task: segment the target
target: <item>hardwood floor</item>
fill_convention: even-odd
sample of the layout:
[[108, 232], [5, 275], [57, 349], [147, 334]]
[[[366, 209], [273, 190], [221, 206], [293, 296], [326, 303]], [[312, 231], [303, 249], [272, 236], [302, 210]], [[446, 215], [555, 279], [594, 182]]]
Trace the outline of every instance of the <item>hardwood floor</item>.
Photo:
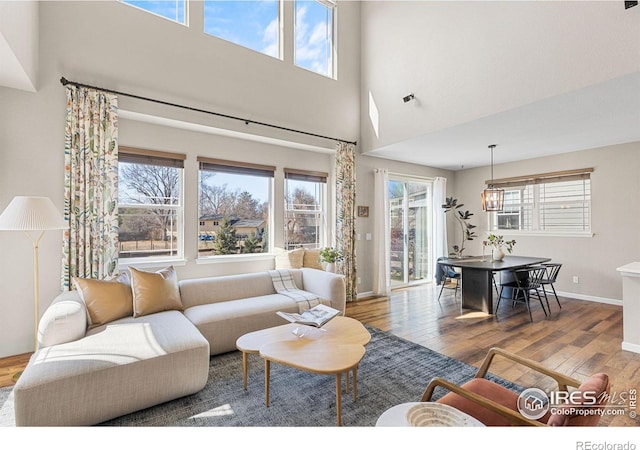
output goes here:
[[[622, 307], [560, 297], [561, 310], [552, 295], [549, 299], [552, 314], [547, 319], [539, 305], [532, 304], [533, 324], [529, 320], [525, 305], [519, 304], [513, 307], [510, 302], [502, 302], [496, 317], [460, 308], [460, 298], [454, 299], [453, 290], [445, 289], [439, 303], [437, 297], [439, 287], [428, 284], [394, 291], [389, 298], [364, 299], [348, 303], [346, 314], [370, 325], [478, 367], [489, 349], [496, 346], [540, 362], [548, 367], [581, 380], [594, 373], [606, 372], [611, 380], [613, 394], [640, 388], [640, 354], [621, 350], [622, 334]], [[550, 388], [554, 385], [542, 378], [533, 376], [523, 368], [503, 361], [495, 360], [491, 371], [497, 375], [527, 387]], [[640, 420], [625, 416], [603, 417], [599, 424], [613, 426], [639, 426]]]
[[17, 355], [0, 359], [0, 388], [14, 385], [15, 381], [14, 376], [23, 370], [26, 365], [27, 364], [32, 353], [27, 353], [25, 354]]
[[[621, 350], [622, 332], [622, 307], [565, 298], [560, 299], [563, 308], [559, 309], [554, 297], [550, 298], [551, 315], [546, 319], [539, 305], [532, 305], [533, 323], [531, 323], [524, 305], [501, 304], [497, 316], [490, 316], [467, 310], [461, 311], [459, 297], [454, 299], [453, 290], [445, 290], [438, 303], [436, 286], [427, 284], [421, 286], [397, 290], [388, 298], [364, 299], [348, 303], [346, 314], [381, 330], [386, 331], [477, 367], [490, 347], [497, 346], [542, 363], [546, 366], [581, 380], [593, 373], [604, 372], [610, 376], [613, 392], [619, 393], [638, 388], [640, 383], [640, 354]], [[496, 359], [491, 372], [525, 386], [552, 387], [546, 380], [533, 377], [525, 369]], [[30, 353], [0, 359], [0, 387], [13, 385], [12, 376], [27, 364]], [[604, 426], [639, 426], [640, 420], [625, 416], [604, 416], [600, 423]]]

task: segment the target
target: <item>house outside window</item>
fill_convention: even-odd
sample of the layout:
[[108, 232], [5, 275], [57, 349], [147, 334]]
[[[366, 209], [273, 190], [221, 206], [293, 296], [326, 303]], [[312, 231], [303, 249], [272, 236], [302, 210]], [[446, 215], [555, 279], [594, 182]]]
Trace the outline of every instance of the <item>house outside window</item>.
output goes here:
[[281, 58], [281, 28], [282, 6], [280, 0], [272, 0], [246, 1], [204, 1], [204, 29], [205, 33], [275, 58]]
[[324, 173], [304, 171], [292, 169], [285, 169], [285, 231], [285, 248], [289, 250], [302, 247], [307, 248], [321, 248], [326, 241], [327, 227], [325, 212], [326, 185], [328, 174]]
[[183, 25], [187, 25], [187, 0], [179, 0], [169, 1], [163, 0], [159, 1], [139, 0], [120, 0], [122, 3], [127, 4], [175, 22]]
[[183, 170], [185, 155], [130, 148], [120, 146], [119, 155], [118, 211], [119, 217], [119, 260], [123, 263], [179, 259], [183, 258]]
[[294, 41], [295, 45], [294, 64], [299, 67], [307, 69], [330, 78], [336, 78], [335, 55], [336, 32], [335, 27], [336, 3], [329, 0], [296, 0], [294, 6]]
[[270, 219], [272, 215], [273, 178], [276, 167], [199, 157], [199, 199], [198, 216], [200, 225], [198, 232], [198, 256], [202, 258], [230, 255], [269, 253], [270, 246]]
[[492, 213], [490, 229], [496, 231], [525, 231], [551, 234], [556, 233], [591, 233], [591, 191], [590, 168], [581, 170], [538, 175], [501, 183], [498, 179], [493, 185], [505, 189], [505, 197], [503, 211]]

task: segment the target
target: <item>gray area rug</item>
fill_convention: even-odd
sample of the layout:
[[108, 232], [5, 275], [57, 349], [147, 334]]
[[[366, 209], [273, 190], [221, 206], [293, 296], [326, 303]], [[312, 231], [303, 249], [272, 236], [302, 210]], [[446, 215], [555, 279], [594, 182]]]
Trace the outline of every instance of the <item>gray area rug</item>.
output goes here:
[[[270, 407], [264, 406], [264, 381], [263, 362], [258, 355], [250, 355], [249, 364], [248, 391], [243, 390], [241, 353], [233, 352], [211, 358], [208, 384], [203, 390], [195, 394], [111, 420], [102, 426], [135, 427], [172, 426], [176, 427], [199, 426], [238, 427], [303, 427], [336, 426], [335, 394], [335, 377], [307, 373], [273, 363], [271, 369]], [[393, 335], [367, 326], [372, 337], [358, 371], [358, 398], [354, 401], [352, 395], [342, 393], [342, 416], [343, 426], [359, 427], [374, 426], [379, 416], [390, 407], [407, 402], [419, 401], [424, 389], [432, 378], [438, 376], [460, 384], [472, 378], [476, 371], [474, 367]], [[13, 402], [10, 388], [0, 389], [0, 425], [13, 426]], [[492, 379], [507, 387], [520, 392], [523, 388], [491, 375]], [[445, 392], [436, 390], [436, 399]]]

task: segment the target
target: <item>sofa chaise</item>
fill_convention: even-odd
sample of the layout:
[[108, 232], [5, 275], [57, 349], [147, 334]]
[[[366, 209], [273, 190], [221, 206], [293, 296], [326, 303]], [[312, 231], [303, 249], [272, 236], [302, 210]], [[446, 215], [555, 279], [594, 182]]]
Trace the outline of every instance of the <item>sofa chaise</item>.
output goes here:
[[[45, 311], [39, 325], [39, 346], [13, 389], [16, 426], [84, 426], [97, 424], [113, 418], [197, 392], [205, 386], [208, 378], [210, 356], [235, 350], [236, 339], [246, 333], [286, 323], [275, 311], [299, 312], [299, 305], [288, 295], [276, 292], [270, 272], [178, 280], [173, 269], [153, 273], [131, 269], [131, 274], [137, 277], [160, 277], [161, 288], [135, 280], [93, 282], [91, 299], [88, 287], [61, 293]], [[297, 288], [316, 296], [319, 301], [345, 312], [345, 287], [343, 276], [311, 268], [289, 270]], [[124, 299], [118, 315], [127, 314], [114, 320], [108, 320], [113, 311], [111, 298], [121, 293]], [[160, 306], [149, 299], [160, 294]], [[131, 310], [126, 303], [130, 297], [133, 304]], [[95, 283], [102, 283], [97, 295]]]

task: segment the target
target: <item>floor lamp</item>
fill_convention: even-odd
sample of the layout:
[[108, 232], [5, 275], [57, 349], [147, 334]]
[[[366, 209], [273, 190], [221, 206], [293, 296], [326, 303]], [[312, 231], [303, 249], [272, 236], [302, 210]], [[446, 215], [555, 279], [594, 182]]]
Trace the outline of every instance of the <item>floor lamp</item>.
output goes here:
[[[33, 244], [34, 276], [34, 351], [38, 351], [39, 300], [39, 286], [38, 253], [39, 243], [46, 230], [59, 230], [69, 228], [62, 215], [48, 197], [15, 196], [0, 216], [0, 230], [23, 231]], [[31, 232], [36, 232], [37, 237], [32, 237]]]

